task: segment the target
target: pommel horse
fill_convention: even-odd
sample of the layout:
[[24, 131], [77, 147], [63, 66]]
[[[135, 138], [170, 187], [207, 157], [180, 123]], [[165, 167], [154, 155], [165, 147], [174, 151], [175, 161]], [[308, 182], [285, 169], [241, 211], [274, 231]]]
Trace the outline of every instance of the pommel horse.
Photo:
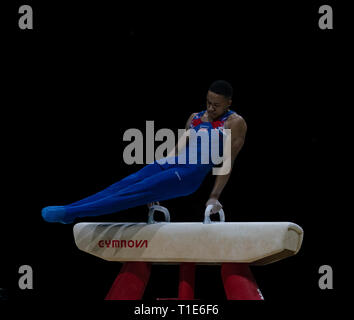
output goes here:
[[[78, 248], [83, 251], [109, 261], [115, 261], [124, 263], [105, 299], [110, 300], [138, 300], [142, 299], [150, 274], [152, 264], [180, 264], [179, 277], [178, 298], [170, 300], [194, 300], [195, 264], [212, 264], [221, 265], [221, 274], [227, 300], [263, 300], [263, 297], [250, 270], [249, 265], [264, 265], [272, 263], [296, 254], [300, 249], [303, 238], [303, 231], [301, 227], [291, 222], [225, 222], [225, 215], [222, 209], [218, 212], [220, 221], [210, 221], [212, 205], [207, 206], [203, 223], [171, 223], [168, 209], [161, 206], [155, 205], [149, 208], [148, 223], [76, 223], [73, 228], [75, 241]], [[165, 221], [156, 222], [153, 215], [157, 210], [165, 215]]]

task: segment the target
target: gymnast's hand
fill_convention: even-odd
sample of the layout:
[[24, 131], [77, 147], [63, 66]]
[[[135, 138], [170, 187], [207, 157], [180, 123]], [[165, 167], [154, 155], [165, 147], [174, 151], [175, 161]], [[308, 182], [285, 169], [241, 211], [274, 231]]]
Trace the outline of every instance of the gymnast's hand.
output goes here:
[[213, 205], [212, 210], [211, 208], [211, 213], [214, 214], [218, 212], [219, 212], [222, 207], [221, 203], [215, 198], [211, 198], [207, 201], [206, 206], [207, 207], [209, 205]]
[[160, 204], [157, 200], [156, 202], [152, 202], [147, 204], [148, 208], [149, 208], [154, 205], [160, 205]]

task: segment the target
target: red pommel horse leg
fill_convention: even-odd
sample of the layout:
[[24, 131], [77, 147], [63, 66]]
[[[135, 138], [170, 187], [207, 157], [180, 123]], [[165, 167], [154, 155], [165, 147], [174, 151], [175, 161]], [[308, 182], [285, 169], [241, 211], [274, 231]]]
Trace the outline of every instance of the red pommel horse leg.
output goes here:
[[223, 263], [221, 267], [221, 271], [222, 279], [227, 299], [230, 300], [264, 300], [251, 271], [247, 263]]
[[121, 268], [120, 272], [114, 282], [105, 299], [106, 300], [141, 300], [143, 296], [144, 292], [150, 276], [151, 268], [151, 264], [146, 262], [125, 262]]
[[195, 263], [182, 263], [180, 264], [179, 275], [179, 285], [178, 296], [178, 300], [193, 300], [194, 298], [195, 273]]

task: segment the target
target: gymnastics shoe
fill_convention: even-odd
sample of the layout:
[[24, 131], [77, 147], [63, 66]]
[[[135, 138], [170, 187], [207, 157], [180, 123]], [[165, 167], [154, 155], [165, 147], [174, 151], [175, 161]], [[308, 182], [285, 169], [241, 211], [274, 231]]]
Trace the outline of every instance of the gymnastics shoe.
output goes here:
[[64, 206], [49, 206], [42, 209], [42, 216], [45, 221], [50, 222], [59, 222], [65, 224], [73, 223], [74, 222], [74, 218], [68, 216]]

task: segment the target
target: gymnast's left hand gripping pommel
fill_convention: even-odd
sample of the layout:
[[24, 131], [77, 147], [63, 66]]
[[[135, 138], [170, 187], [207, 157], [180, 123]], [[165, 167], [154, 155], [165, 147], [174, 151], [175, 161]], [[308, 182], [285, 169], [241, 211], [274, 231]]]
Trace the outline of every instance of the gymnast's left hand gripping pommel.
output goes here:
[[222, 205], [218, 200], [214, 198], [211, 198], [207, 201], [206, 206], [207, 208], [210, 205], [212, 205], [211, 211], [211, 215], [212, 214], [218, 213], [222, 208]]
[[207, 206], [205, 212], [204, 224], [208, 224], [212, 223], [210, 216], [212, 214], [219, 213], [220, 218], [220, 222], [225, 222], [225, 215], [221, 204], [218, 200], [214, 199], [209, 199], [205, 206]]

